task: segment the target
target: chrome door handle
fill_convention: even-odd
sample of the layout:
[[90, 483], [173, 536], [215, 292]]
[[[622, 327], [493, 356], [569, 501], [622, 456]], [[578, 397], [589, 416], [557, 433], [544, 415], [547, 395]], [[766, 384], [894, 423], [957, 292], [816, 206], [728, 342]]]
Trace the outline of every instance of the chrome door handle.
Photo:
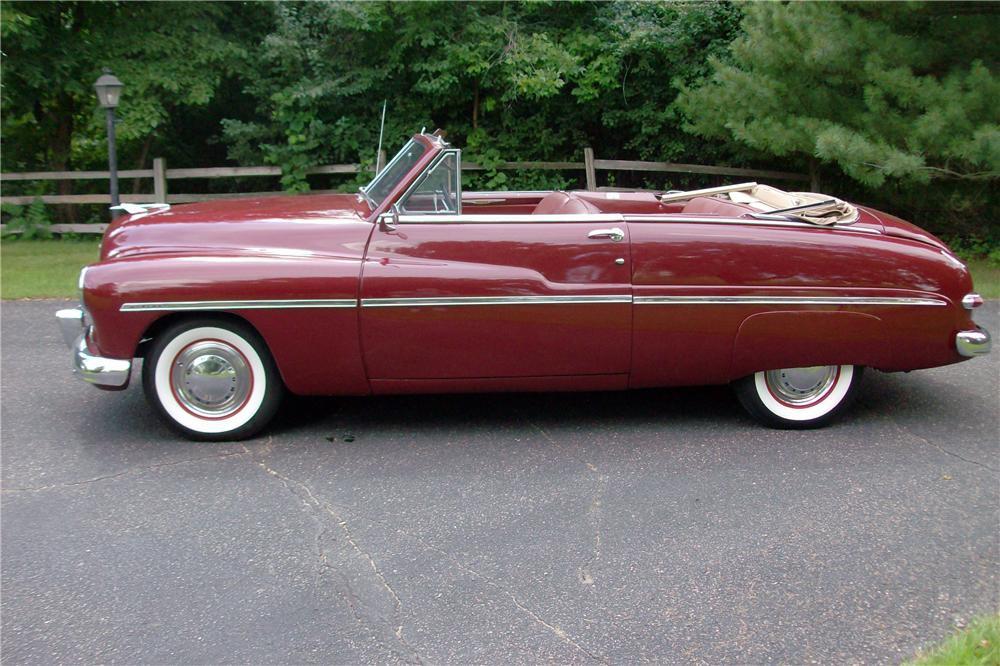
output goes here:
[[613, 227], [614, 228], [602, 229], [597, 229], [593, 230], [588, 233], [588, 238], [595, 239], [607, 238], [613, 241], [618, 242], [623, 240], [625, 236], [624, 232], [621, 228]]

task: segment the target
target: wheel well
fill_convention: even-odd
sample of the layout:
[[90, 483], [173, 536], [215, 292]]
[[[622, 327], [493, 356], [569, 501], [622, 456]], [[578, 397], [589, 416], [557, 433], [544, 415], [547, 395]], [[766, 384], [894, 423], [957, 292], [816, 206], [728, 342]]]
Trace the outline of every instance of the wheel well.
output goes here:
[[254, 325], [244, 318], [228, 312], [206, 311], [198, 311], [196, 312], [174, 312], [161, 317], [150, 324], [142, 334], [135, 356], [145, 358], [151, 341], [169, 327], [179, 322], [196, 319], [209, 318], [229, 321], [247, 326], [255, 332], [266, 345], [266, 341]]

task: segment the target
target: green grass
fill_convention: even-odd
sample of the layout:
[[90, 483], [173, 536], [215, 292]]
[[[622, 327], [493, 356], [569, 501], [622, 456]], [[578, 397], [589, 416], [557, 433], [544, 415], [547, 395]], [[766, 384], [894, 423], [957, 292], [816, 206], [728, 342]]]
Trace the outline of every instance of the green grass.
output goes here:
[[[72, 298], [76, 296], [76, 282], [80, 269], [86, 264], [95, 262], [98, 257], [99, 240], [94, 239], [78, 240], [11, 240], [0, 242], [0, 267], [2, 271], [0, 278], [0, 298], [7, 299], [57, 297]], [[1000, 266], [985, 259], [974, 259], [969, 262], [976, 290], [985, 298], [1000, 298]]]
[[973, 259], [968, 262], [972, 275], [975, 289], [982, 297], [994, 299], [1000, 298], [1000, 265], [987, 259]]
[[97, 262], [99, 253], [99, 241], [95, 238], [83, 240], [12, 240], [0, 242], [0, 299], [59, 297], [72, 298], [77, 295], [77, 281], [80, 270], [84, 265]]
[[995, 666], [1000, 663], [1000, 613], [974, 619], [967, 628], [951, 636], [935, 647], [927, 651], [919, 652], [913, 660], [905, 662], [905, 666]]

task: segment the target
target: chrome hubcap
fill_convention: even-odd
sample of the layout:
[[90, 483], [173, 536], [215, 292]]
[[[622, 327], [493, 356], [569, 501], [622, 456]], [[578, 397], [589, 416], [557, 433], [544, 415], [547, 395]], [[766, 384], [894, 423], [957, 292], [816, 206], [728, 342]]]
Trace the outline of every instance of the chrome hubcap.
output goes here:
[[809, 367], [774, 370], [766, 372], [766, 381], [773, 394], [781, 400], [793, 404], [804, 404], [812, 402], [826, 393], [834, 382], [837, 375], [838, 366], [813, 366]]
[[220, 341], [205, 341], [191, 345], [183, 350], [176, 358], [171, 369], [171, 378], [174, 394], [180, 403], [196, 414], [213, 418], [225, 417], [239, 410], [248, 398], [252, 384], [252, 373], [244, 357], [235, 347]]

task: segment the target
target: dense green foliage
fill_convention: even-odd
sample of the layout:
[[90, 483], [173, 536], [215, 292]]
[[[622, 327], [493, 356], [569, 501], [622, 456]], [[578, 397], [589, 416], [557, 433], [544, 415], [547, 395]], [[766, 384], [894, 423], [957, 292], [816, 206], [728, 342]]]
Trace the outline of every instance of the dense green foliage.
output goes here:
[[1000, 81], [992, 76], [985, 62], [996, 53], [994, 25], [974, 15], [949, 16], [933, 6], [915, 7], [897, 4], [826, 5], [805, 3], [788, 5], [762, 4], [749, 7], [741, 35], [733, 42], [730, 62], [714, 59], [712, 77], [683, 96], [681, 105], [698, 134], [737, 141], [768, 154], [782, 156], [796, 153], [837, 165], [845, 174], [875, 188], [891, 178], [927, 183], [932, 177], [976, 179], [1000, 177], [1000, 126], [995, 105], [1000, 96]]
[[[421, 126], [446, 128], [452, 141], [465, 148], [469, 158], [486, 164], [515, 159], [580, 159], [581, 145], [599, 146], [602, 155], [632, 154], [647, 158], [674, 159], [702, 152], [706, 143], [683, 132], [671, 108], [678, 91], [673, 81], [695, 81], [706, 72], [707, 55], [725, 48], [738, 26], [738, 10], [729, 4], [557, 3], [379, 3], [363, 4], [309, 3], [277, 5], [275, 29], [263, 43], [255, 78], [248, 88], [261, 105], [251, 122], [223, 121], [233, 158], [243, 162], [263, 161], [284, 166], [286, 188], [306, 188], [303, 170], [314, 163], [374, 160], [381, 102], [388, 101], [387, 146], [396, 146]], [[490, 172], [485, 187], [544, 186], [551, 174], [515, 174], [513, 183], [503, 173]]]
[[888, 186], [896, 189], [895, 197], [913, 207], [917, 203], [964, 217], [986, 207], [991, 218], [998, 212], [993, 190], [1000, 175], [1000, 120], [995, 101], [1000, 98], [1000, 82], [991, 71], [997, 63], [995, 8], [930, 4], [872, 3], [842, 4], [796, 3], [785, 5], [762, 3], [748, 6], [740, 36], [733, 42], [730, 57], [712, 59], [712, 75], [683, 93], [678, 103], [689, 120], [688, 128], [703, 137], [737, 142], [769, 156], [798, 156], [812, 161], [812, 166], [834, 170], [873, 190]]
[[46, 207], [41, 198], [36, 197], [29, 205], [21, 206], [3, 204], [0, 208], [6, 217], [4, 236], [23, 240], [44, 239], [51, 239], [53, 235], [51, 229], [51, 224]]
[[[110, 67], [125, 82], [119, 134], [122, 168], [147, 167], [155, 154], [176, 166], [216, 166], [226, 162], [280, 165], [285, 190], [355, 186], [341, 177], [305, 176], [312, 164], [374, 161], [382, 102], [388, 105], [385, 146], [391, 152], [419, 127], [440, 128], [487, 170], [469, 179], [469, 186], [503, 189], [580, 186], [579, 172], [501, 171], [491, 167], [504, 160], [581, 160], [581, 146], [592, 145], [600, 157], [691, 162], [821, 172], [825, 191], [892, 210], [936, 231], [995, 241], [1000, 150], [995, 9], [973, 3], [664, 3], [621, 0], [612, 2], [396, 2], [2, 3], [2, 123], [4, 170], [101, 168], [105, 158], [104, 131], [91, 86], [103, 67]], [[695, 177], [618, 173], [601, 175], [619, 185], [664, 187], [709, 184]], [[216, 181], [212, 187], [243, 185]]]
[[[245, 66], [254, 30], [268, 30], [270, 12], [265, 6], [213, 3], [65, 2], [3, 3], [0, 36], [3, 40], [3, 119], [4, 169], [8, 171], [36, 168], [59, 170], [99, 165], [106, 160], [104, 114], [96, 105], [93, 84], [104, 66], [112, 69], [127, 85], [119, 111], [118, 135], [125, 167], [149, 166], [151, 145], [159, 152], [178, 144], [178, 136], [190, 134], [179, 128], [202, 119], [198, 113], [215, 102], [226, 78], [250, 74]], [[198, 135], [201, 145], [186, 146], [192, 160], [196, 160], [211, 132]], [[211, 125], [217, 125], [228, 109], [217, 106]], [[248, 20], [255, 12], [264, 19], [255, 24]], [[186, 154], [182, 148], [174, 151], [179, 157]]]

